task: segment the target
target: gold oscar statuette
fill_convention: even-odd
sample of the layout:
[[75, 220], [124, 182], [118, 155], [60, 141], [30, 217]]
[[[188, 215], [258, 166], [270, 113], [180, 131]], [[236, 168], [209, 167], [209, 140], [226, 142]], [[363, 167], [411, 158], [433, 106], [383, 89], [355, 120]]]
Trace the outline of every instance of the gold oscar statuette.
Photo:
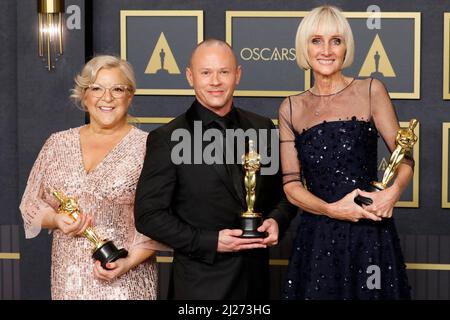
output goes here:
[[[380, 191], [386, 189], [388, 185], [393, 178], [396, 174], [399, 166], [405, 155], [409, 153], [412, 149], [414, 145], [418, 140], [418, 137], [415, 135], [414, 130], [418, 123], [418, 119], [411, 119], [407, 128], [400, 128], [397, 133], [396, 140], [396, 147], [390, 157], [388, 166], [386, 168], [381, 182], [376, 181], [372, 181], [370, 185], [364, 190], [371, 192], [375, 192]], [[355, 202], [360, 205], [364, 204], [369, 205], [373, 203], [371, 198], [360, 196], [355, 197]]]
[[[118, 249], [111, 240], [100, 238], [93, 227], [89, 226], [83, 233], [83, 236], [89, 240], [94, 246], [92, 250], [92, 256], [95, 260], [99, 260], [103, 268], [107, 269], [106, 264], [127, 256], [128, 254], [127, 250], [123, 249]], [[78, 220], [80, 213], [77, 201], [72, 197], [67, 196], [58, 191], [53, 191], [53, 196], [59, 201], [58, 214], [64, 214], [76, 221]]]
[[254, 213], [254, 206], [256, 198], [255, 194], [256, 192], [256, 173], [260, 168], [260, 155], [255, 150], [253, 140], [249, 140], [249, 144], [248, 153], [243, 155], [243, 166], [245, 173], [244, 182], [246, 193], [246, 197], [247, 211], [241, 214], [241, 227], [243, 231], [242, 238], [258, 238], [265, 237], [264, 233], [257, 231], [257, 229], [262, 223], [262, 217], [260, 213]]

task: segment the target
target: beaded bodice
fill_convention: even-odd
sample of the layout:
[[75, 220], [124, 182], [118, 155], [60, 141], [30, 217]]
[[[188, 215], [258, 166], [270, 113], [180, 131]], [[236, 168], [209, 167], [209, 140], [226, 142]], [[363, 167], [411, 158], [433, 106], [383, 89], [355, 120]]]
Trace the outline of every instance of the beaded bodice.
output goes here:
[[356, 188], [364, 189], [367, 184], [376, 179], [377, 145], [377, 132], [371, 122], [353, 120], [326, 122], [316, 125], [296, 135], [296, 148], [301, 165], [301, 176], [308, 190], [322, 199], [329, 202], [335, 202]]

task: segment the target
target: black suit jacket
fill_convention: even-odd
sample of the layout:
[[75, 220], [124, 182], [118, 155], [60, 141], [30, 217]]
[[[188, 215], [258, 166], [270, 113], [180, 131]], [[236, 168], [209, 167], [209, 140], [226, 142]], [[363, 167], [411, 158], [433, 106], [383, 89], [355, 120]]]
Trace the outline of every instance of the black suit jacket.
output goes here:
[[[135, 207], [135, 223], [138, 231], [173, 248], [174, 254], [171, 284], [169, 298], [178, 299], [239, 299], [268, 298], [270, 281], [268, 264], [269, 256], [268, 249], [257, 249], [231, 253], [217, 253], [218, 232], [223, 229], [239, 228], [239, 215], [246, 210], [245, 195], [237, 191], [224, 165], [216, 164], [173, 164], [171, 157], [172, 148], [180, 142], [170, 140], [175, 129], [187, 129], [193, 136], [194, 130], [194, 121], [200, 120], [199, 108], [205, 108], [195, 101], [188, 111], [167, 124], [151, 132], [147, 141], [147, 150], [143, 168], [137, 187]], [[287, 201], [283, 193], [281, 175], [278, 173], [274, 175], [257, 175], [255, 212], [261, 212], [264, 218], [272, 217], [278, 222], [281, 234], [288, 226], [290, 221], [296, 212], [296, 208]], [[273, 124], [270, 119], [236, 108], [235, 114], [242, 129], [274, 129]]]

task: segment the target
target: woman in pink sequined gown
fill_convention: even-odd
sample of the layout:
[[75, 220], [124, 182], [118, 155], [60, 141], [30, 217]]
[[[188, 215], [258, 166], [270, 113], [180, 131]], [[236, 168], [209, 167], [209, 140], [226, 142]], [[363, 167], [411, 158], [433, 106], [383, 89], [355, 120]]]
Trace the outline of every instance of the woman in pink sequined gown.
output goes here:
[[[71, 97], [89, 113], [90, 123], [80, 127], [52, 134], [48, 139], [39, 154], [30, 174], [20, 207], [24, 221], [26, 238], [34, 238], [43, 227], [53, 231], [51, 274], [51, 289], [52, 299], [156, 299], [158, 279], [154, 251], [163, 248], [160, 244], [138, 233], [135, 228], [133, 212], [135, 191], [144, 158], [147, 133], [130, 125], [127, 120], [128, 112], [136, 87], [132, 67], [126, 61], [110, 56], [98, 56], [87, 63], [75, 80], [76, 84]], [[129, 253], [127, 257], [108, 264], [109, 270], [103, 269], [98, 261], [91, 259], [92, 244], [80, 234], [92, 223], [100, 237], [111, 239], [118, 248], [126, 248]], [[52, 191], [60, 191], [69, 196], [76, 198], [81, 210], [80, 218], [74, 223], [67, 215], [57, 214], [58, 201], [52, 196]]]

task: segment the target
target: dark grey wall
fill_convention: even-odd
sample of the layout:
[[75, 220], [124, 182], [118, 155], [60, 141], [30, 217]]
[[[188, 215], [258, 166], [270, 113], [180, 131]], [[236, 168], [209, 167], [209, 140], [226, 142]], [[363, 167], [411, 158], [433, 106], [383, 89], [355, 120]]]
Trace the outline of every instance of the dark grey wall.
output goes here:
[[[19, 238], [17, 220], [18, 181], [17, 176], [18, 169], [17, 156], [17, 98], [16, 94], [17, 80], [16, 70], [17, 66], [17, 58], [16, 38], [17, 30], [16, 23], [17, 19], [16, 14], [15, 1], [9, 0], [0, 3], [0, 43], [4, 45], [0, 53], [0, 61], [4, 61], [0, 70], [0, 100], [3, 106], [0, 110], [0, 183], [1, 187], [0, 200], [3, 209], [0, 217], [0, 252], [18, 252]], [[0, 299], [20, 299], [20, 283], [19, 260], [0, 260]]]
[[[37, 154], [48, 136], [53, 132], [77, 126], [84, 122], [84, 114], [68, 101], [69, 90], [73, 84], [73, 78], [85, 61], [84, 42], [84, 30], [67, 31], [65, 38], [65, 53], [56, 66], [56, 71], [49, 72], [44, 68], [44, 64], [37, 55], [37, 0], [9, 0], [0, 2], [0, 34], [2, 47], [0, 51], [1, 66], [0, 87], [0, 96], [3, 106], [0, 110], [0, 144], [1, 150], [0, 159], [0, 175], [2, 212], [0, 216], [1, 252], [19, 252], [19, 248], [11, 247], [19, 237], [16, 230], [20, 230], [20, 270], [13, 271], [7, 264], [8, 260], [0, 260], [3, 264], [3, 279], [15, 279], [11, 285], [16, 291], [4, 290], [3, 299], [17, 298], [26, 299], [46, 299], [50, 297], [49, 292], [50, 236], [44, 231], [36, 239], [24, 241], [22, 221], [17, 207], [25, 187], [26, 181]], [[84, 12], [84, 0], [66, 1], [66, 5], [75, 4], [80, 6]]]
[[[401, 235], [406, 261], [413, 263], [435, 263], [450, 264], [450, 256], [443, 254], [433, 253], [428, 242], [429, 237], [445, 237], [450, 234], [450, 211], [441, 208], [441, 160], [442, 122], [450, 118], [450, 101], [442, 101], [442, 64], [443, 12], [450, 12], [450, 2], [437, 0], [399, 1], [346, 0], [336, 1], [298, 1], [290, 0], [272, 1], [268, 0], [248, 1], [231, 0], [225, 1], [216, 0], [192, 1], [153, 1], [137, 0], [133, 1], [113, 0], [96, 0], [94, 4], [94, 36], [93, 47], [95, 53], [104, 53], [120, 54], [120, 26], [119, 22], [120, 10], [204, 10], [204, 38], [213, 37], [225, 39], [225, 10], [260, 11], [306, 11], [320, 4], [329, 3], [340, 7], [345, 11], [365, 11], [369, 5], [375, 4], [385, 11], [421, 12], [422, 23], [421, 42], [421, 100], [393, 100], [400, 120], [407, 120], [415, 116], [421, 121], [420, 162], [420, 208], [396, 208], [395, 215], [399, 231]], [[173, 117], [185, 111], [192, 101], [192, 97], [160, 96], [137, 96], [134, 100], [134, 115], [150, 117]], [[408, 270], [414, 297], [422, 299], [427, 298], [448, 299], [450, 284], [447, 271]], [[236, 104], [241, 107], [277, 119], [277, 110], [283, 98], [240, 98], [235, 99]], [[290, 252], [290, 245], [296, 229], [292, 226], [281, 246], [272, 252], [272, 259], [288, 259]], [[272, 266], [273, 298], [277, 298], [286, 268], [282, 266]], [[441, 249], [445, 252], [449, 248], [443, 240]], [[165, 282], [164, 278], [162, 291], [164, 295]]]
[[[25, 186], [26, 178], [40, 148], [50, 133], [82, 124], [85, 116], [68, 101], [68, 89], [72, 86], [74, 74], [81, 68], [85, 58], [85, 39], [92, 37], [93, 54], [120, 54], [120, 10], [204, 10], [204, 37], [225, 38], [225, 10], [272, 11], [309, 10], [325, 1], [274, 0], [197, 0], [193, 1], [97, 0], [92, 2], [93, 29], [87, 33], [83, 21], [82, 30], [68, 31], [65, 38], [65, 54], [52, 73], [47, 72], [37, 56], [36, 21], [36, 0], [1, 0], [0, 5], [0, 40], [3, 45], [0, 51], [0, 99], [4, 107], [0, 109], [0, 175], [2, 212], [0, 216], [0, 225], [8, 225], [8, 235], [0, 238], [12, 238], [14, 227], [22, 223], [17, 207]], [[450, 211], [441, 207], [441, 178], [442, 122], [450, 120], [450, 101], [442, 101], [442, 66], [443, 12], [450, 12], [450, 2], [438, 0], [394, 1], [352, 0], [326, 1], [340, 7], [345, 11], [365, 11], [369, 5], [376, 4], [384, 11], [421, 12], [421, 100], [393, 100], [400, 119], [418, 118], [421, 122], [420, 161], [420, 208], [396, 208], [395, 215], [402, 242], [406, 261], [412, 263], [450, 264]], [[26, 241], [20, 234], [20, 277], [16, 279], [16, 286], [21, 284], [21, 290], [13, 290], [14, 285], [8, 284], [7, 293], [0, 298], [49, 299], [50, 236], [43, 232], [35, 239]], [[185, 111], [192, 101], [192, 96], [135, 96], [133, 114], [137, 116], [156, 117], [173, 117]], [[414, 297], [421, 299], [448, 299], [450, 295], [450, 279], [448, 271], [409, 270]], [[243, 108], [274, 118], [282, 98], [236, 98], [236, 104]], [[294, 235], [294, 226], [280, 245], [271, 252], [274, 259], [288, 259], [290, 252], [290, 243]], [[286, 267], [282, 266], [272, 266], [271, 281], [273, 285], [272, 297], [277, 298]], [[166, 296], [168, 265], [164, 263], [161, 267], [161, 298]], [[66, 0], [66, 5], [79, 4], [84, 18], [84, 1]], [[0, 276], [0, 288], [5, 283]], [[147, 130], [155, 126], [143, 126]], [[7, 250], [0, 246], [0, 252]]]
[[9, 0], [0, 2], [0, 43], [4, 44], [0, 53], [0, 61], [3, 61], [0, 71], [0, 100], [3, 106], [0, 110], [0, 164], [0, 184], [2, 188], [0, 195], [0, 203], [2, 203], [4, 211], [0, 216], [0, 224], [11, 224], [16, 222], [17, 200], [17, 143], [17, 99], [16, 95], [17, 81], [17, 77], [16, 70], [17, 66], [16, 29], [16, 13], [15, 8], [16, 4], [14, 0]]

